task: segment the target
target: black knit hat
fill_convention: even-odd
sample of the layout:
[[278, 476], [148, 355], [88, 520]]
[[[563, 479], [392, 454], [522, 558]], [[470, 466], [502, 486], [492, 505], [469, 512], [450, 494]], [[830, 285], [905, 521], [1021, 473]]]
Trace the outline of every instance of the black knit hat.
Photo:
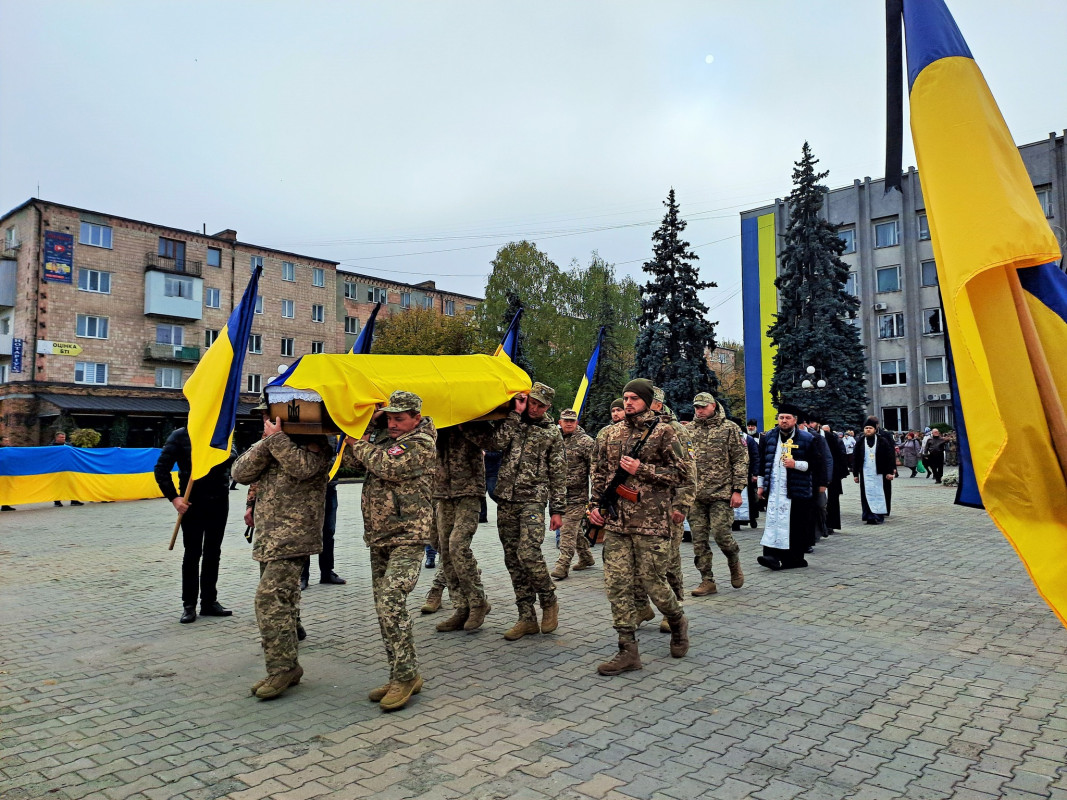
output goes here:
[[620, 397], [615, 399], [611, 404], [610, 408], [613, 409], [617, 408], [620, 409], [625, 409], [623, 398]]
[[654, 386], [651, 380], [644, 378], [637, 378], [628, 382], [625, 386], [623, 392], [624, 395], [629, 392], [637, 395], [646, 403], [646, 406], [651, 406], [654, 399]]

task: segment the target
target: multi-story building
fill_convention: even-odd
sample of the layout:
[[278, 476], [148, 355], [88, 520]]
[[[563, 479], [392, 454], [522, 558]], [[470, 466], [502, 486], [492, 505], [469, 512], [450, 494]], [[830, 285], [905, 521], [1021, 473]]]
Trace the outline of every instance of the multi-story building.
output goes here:
[[256, 312], [247, 348], [242, 380], [244, 412], [280, 367], [307, 353], [343, 353], [355, 337], [345, 335], [349, 317], [365, 319], [369, 309], [346, 300], [346, 286], [373, 286], [399, 308], [410, 290], [441, 300], [444, 314], [481, 300], [437, 292], [431, 282], [413, 287], [363, 276], [338, 274], [337, 262], [290, 253], [239, 241], [233, 229], [210, 235], [32, 199], [0, 217], [3, 247], [0, 257], [0, 431], [18, 445], [46, 443], [60, 418], [70, 417], [81, 427], [93, 427], [105, 434], [104, 445], [157, 446], [171, 429], [183, 423], [189, 408], [180, 390], [240, 299], [255, 266], [263, 266]]
[[[878, 416], [887, 430], [900, 431], [941, 423], [953, 424], [953, 410], [936, 266], [918, 173], [913, 166], [903, 176], [901, 192], [885, 193], [884, 180], [856, 179], [852, 185], [828, 191], [823, 211], [847, 245], [842, 258], [851, 268], [847, 289], [861, 301], [857, 324], [867, 357], [867, 392], [870, 413]], [[773, 371], [773, 349], [765, 333], [778, 309], [775, 279], [789, 219], [789, 203], [778, 198], [773, 205], [741, 212], [746, 396], [749, 416], [757, 417], [765, 427], [774, 423], [769, 389]], [[1024, 145], [1019, 149], [1042, 207], [1062, 250], [1067, 243], [1067, 159], [1063, 135], [1052, 134], [1045, 140]]]

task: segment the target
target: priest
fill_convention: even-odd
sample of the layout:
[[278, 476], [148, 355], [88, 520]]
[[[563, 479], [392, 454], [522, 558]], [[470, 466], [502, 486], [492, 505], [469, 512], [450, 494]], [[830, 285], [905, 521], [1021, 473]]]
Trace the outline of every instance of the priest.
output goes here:
[[778, 406], [777, 427], [765, 436], [761, 450], [760, 473], [757, 480], [759, 498], [767, 498], [763, 554], [756, 560], [763, 566], [773, 570], [806, 567], [805, 552], [815, 544], [815, 510], [816, 476], [823, 476], [826, 468], [813, 434], [796, 426], [800, 410], [795, 406], [784, 403]]
[[860, 495], [863, 521], [868, 525], [882, 525], [890, 510], [891, 494], [891, 482], [895, 476], [895, 451], [883, 436], [878, 435], [878, 419], [872, 416], [867, 418], [864, 429], [864, 435], [857, 443], [853, 453], [853, 470], [855, 481], [860, 484], [861, 490]]

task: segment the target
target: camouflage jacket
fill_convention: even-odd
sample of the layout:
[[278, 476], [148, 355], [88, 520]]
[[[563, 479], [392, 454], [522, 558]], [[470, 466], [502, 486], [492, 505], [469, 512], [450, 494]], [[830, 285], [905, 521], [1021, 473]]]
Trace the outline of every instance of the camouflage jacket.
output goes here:
[[256, 484], [254, 520], [256, 528], [252, 557], [260, 563], [321, 553], [326, 488], [333, 459], [333, 453], [325, 436], [301, 437], [299, 445], [284, 433], [279, 432], [260, 440], [234, 462], [231, 472], [232, 478], [242, 484]]
[[[615, 533], [670, 537], [669, 514], [672, 504], [672, 490], [684, 483], [687, 468], [685, 448], [671, 426], [657, 423], [637, 456], [640, 463], [637, 474], [626, 478], [625, 485], [641, 493], [637, 504], [618, 498], [618, 519], [607, 519], [606, 530]], [[614, 476], [622, 457], [629, 455], [635, 445], [645, 434], [649, 425], [656, 421], [655, 413], [647, 411], [611, 426], [607, 429], [593, 465], [593, 499], [597, 502]]]
[[669, 424], [676, 434], [685, 452], [685, 459], [687, 467], [683, 483], [673, 490], [671, 511], [678, 511], [687, 516], [695, 498], [697, 471], [690, 431], [676, 419], [672, 412], [668, 411], [661, 415], [661, 424]]
[[423, 545], [430, 542], [434, 519], [432, 497], [436, 458], [436, 430], [431, 419], [425, 416], [413, 430], [396, 438], [385, 436], [374, 442], [358, 441], [345, 448], [343, 464], [351, 468], [361, 464], [367, 471], [362, 493], [362, 510], [364, 522], [364, 541], [369, 546]]
[[547, 413], [536, 421], [512, 411], [493, 433], [490, 449], [501, 451], [502, 457], [494, 496], [506, 502], [532, 502], [549, 505], [549, 514], [563, 514], [566, 503], [566, 473], [565, 450], [562, 434]]
[[748, 485], [748, 450], [738, 426], [726, 419], [723, 407], [719, 404], [714, 415], [709, 420], [702, 420], [697, 416], [689, 427], [697, 468], [696, 499], [702, 502], [717, 500], [729, 500], [734, 489], [744, 491]]
[[436, 449], [437, 457], [433, 496], [436, 499], [447, 499], [484, 496], [486, 489], [485, 463], [478, 432], [479, 427], [488, 427], [477, 423], [467, 423], [464, 427], [472, 429], [461, 431], [457, 425], [438, 431]]
[[568, 506], [587, 503], [589, 496], [589, 478], [591, 467], [591, 462], [594, 446], [594, 441], [580, 426], [570, 435], [562, 434], [564, 442], [567, 475], [566, 484], [566, 501]]

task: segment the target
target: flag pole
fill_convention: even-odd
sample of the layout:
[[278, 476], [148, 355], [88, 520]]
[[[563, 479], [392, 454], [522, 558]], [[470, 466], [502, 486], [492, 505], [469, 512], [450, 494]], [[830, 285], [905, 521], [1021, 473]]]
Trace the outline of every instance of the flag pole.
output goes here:
[[[168, 550], [173, 550], [184, 513], [185, 512], [179, 513], [169, 544]], [[195, 480], [190, 479], [187, 485], [183, 498], [187, 503]]]

